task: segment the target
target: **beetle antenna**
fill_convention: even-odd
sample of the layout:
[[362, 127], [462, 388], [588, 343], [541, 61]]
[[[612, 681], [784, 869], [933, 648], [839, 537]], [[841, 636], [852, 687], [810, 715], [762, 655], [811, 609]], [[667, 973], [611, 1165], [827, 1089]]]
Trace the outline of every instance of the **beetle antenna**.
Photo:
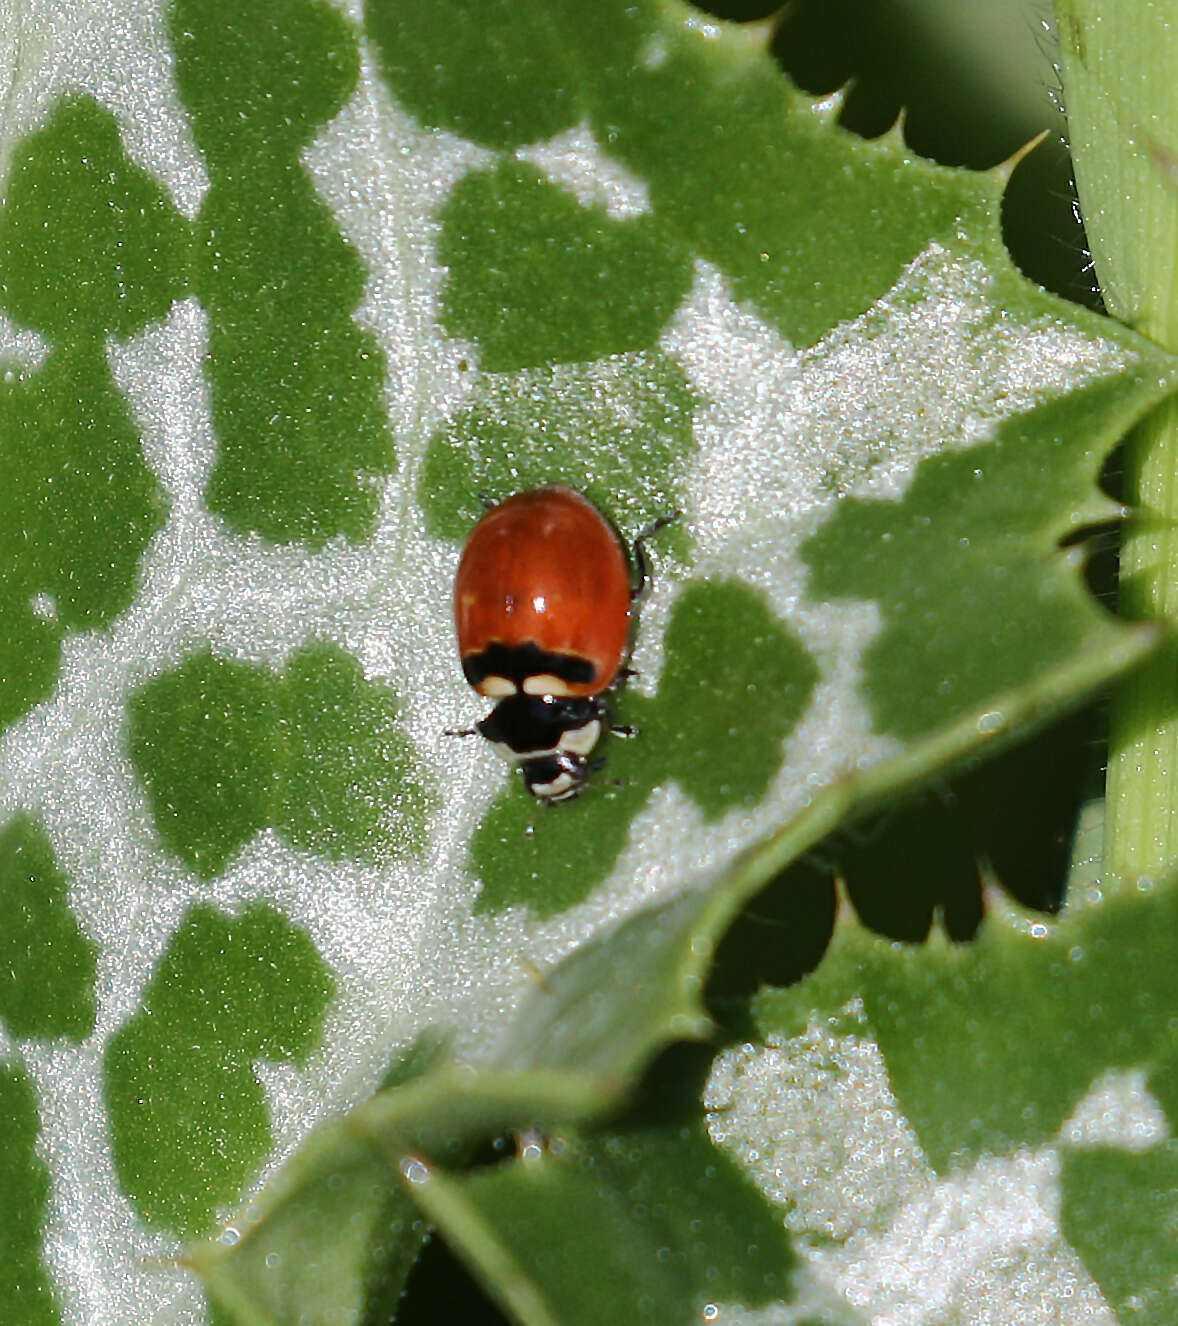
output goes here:
[[473, 728], [469, 729], [449, 729], [443, 730], [442, 735], [447, 736], [453, 736], [464, 737], [474, 735], [478, 735], [477, 729]]
[[632, 542], [632, 553], [637, 581], [631, 592], [631, 601], [637, 601], [643, 598], [649, 589], [650, 580], [649, 565], [645, 549], [645, 542], [662, 529], [680, 519], [682, 515], [682, 511], [675, 511], [658, 518], [642, 529]]

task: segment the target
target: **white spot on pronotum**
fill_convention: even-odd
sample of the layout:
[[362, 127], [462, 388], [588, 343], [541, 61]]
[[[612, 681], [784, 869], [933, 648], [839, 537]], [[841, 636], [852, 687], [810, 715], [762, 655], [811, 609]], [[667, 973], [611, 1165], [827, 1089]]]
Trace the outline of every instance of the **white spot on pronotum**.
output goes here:
[[584, 756], [588, 756], [593, 749], [600, 737], [601, 725], [597, 720], [592, 720], [581, 727], [562, 733], [558, 745], [558, 750]]
[[520, 753], [513, 750], [507, 743], [493, 742], [491, 744], [494, 750], [500, 757], [513, 764], [518, 762], [523, 758], [533, 758], [530, 752], [526, 757]]
[[58, 614], [55, 597], [46, 593], [39, 593], [32, 596], [29, 601], [30, 609], [35, 616], [42, 620], [49, 621], [56, 621]]

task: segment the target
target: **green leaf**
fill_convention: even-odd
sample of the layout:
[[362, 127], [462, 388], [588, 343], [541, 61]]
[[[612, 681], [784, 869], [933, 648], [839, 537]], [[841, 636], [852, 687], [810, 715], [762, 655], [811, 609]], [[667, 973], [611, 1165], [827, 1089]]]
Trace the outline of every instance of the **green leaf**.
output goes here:
[[106, 1102], [110, 1117], [113, 1155], [122, 1187], [147, 1224], [191, 1235], [209, 1225], [217, 1206], [235, 1198], [272, 1143], [265, 1097], [252, 1065], [258, 1060], [303, 1062], [318, 1040], [333, 981], [305, 935], [271, 908], [254, 904], [235, 920], [205, 905], [190, 909], [145, 994], [143, 1007], [118, 1032], [105, 1054]]
[[125, 337], [165, 314], [171, 302], [183, 292], [187, 260], [187, 227], [157, 183], [127, 158], [114, 117], [88, 97], [75, 97], [58, 103], [45, 126], [22, 142], [0, 221], [0, 306], [12, 317], [63, 345], [100, 342], [104, 336]]
[[351, 320], [365, 280], [362, 265], [308, 179], [299, 154], [354, 90], [358, 61], [355, 33], [333, 7], [313, 0], [286, 0], [261, 12], [235, 13], [211, 0], [177, 0], [168, 8], [177, 81], [212, 180], [198, 217], [194, 285], [211, 318], [207, 366], [219, 453], [206, 491], [208, 505], [239, 531], [257, 531], [278, 542], [301, 541], [318, 548], [335, 535], [364, 540], [373, 530], [378, 492], [371, 479], [393, 469], [393, 449], [380, 399], [385, 364], [375, 338]]
[[0, 913], [6, 918], [0, 941], [0, 1014], [13, 1036], [83, 1039], [94, 1027], [96, 947], [81, 931], [67, 903], [67, 882], [58, 868], [43, 826], [24, 815], [17, 815], [0, 831]]
[[429, 797], [417, 775], [411, 748], [397, 727], [398, 703], [389, 689], [365, 681], [355, 661], [333, 647], [314, 643], [297, 652], [280, 679], [260, 667], [223, 661], [208, 653], [192, 656], [176, 669], [153, 679], [132, 698], [130, 744], [133, 761], [148, 793], [156, 828], [163, 842], [201, 876], [215, 877], [258, 831], [273, 824], [293, 845], [339, 859], [379, 860], [391, 854], [412, 854], [421, 851], [423, 817]]
[[[1057, 575], [1058, 543], [1086, 506], [1096, 518], [1098, 504], [1089, 473], [1066, 465], [1067, 452], [1085, 458], [1089, 445], [1080, 421], [1094, 413], [1120, 413], [1127, 383], [1111, 380], [1003, 424], [993, 442], [925, 462], [900, 504], [849, 500], [802, 550], [813, 571], [808, 592], [817, 601], [845, 596], [878, 602], [885, 624], [864, 655], [865, 683], [877, 728], [909, 740], [938, 727], [960, 711], [985, 706], [986, 697], [1012, 690], [1082, 651], [1085, 635], [1095, 641], [1107, 628], [1107, 619], [1078, 581]], [[1058, 482], [1034, 496], [1034, 475], [1046, 468], [1055, 471]], [[939, 679], [936, 687], [914, 691], [904, 683], [914, 673]], [[1035, 619], [1041, 629], [1032, 637], [1013, 624]], [[997, 710], [990, 721], [1001, 727], [1005, 717]], [[954, 604], [951, 615], [930, 604]]]
[[439, 256], [450, 272], [441, 310], [447, 332], [479, 342], [483, 370], [500, 373], [543, 364], [593, 360], [651, 346], [689, 289], [691, 275], [687, 255], [651, 216], [616, 221], [585, 207], [534, 169], [515, 164], [468, 176], [456, 190], [441, 219], [443, 227]]
[[58, 1326], [63, 1321], [60, 1304], [42, 1254], [41, 1242], [50, 1183], [46, 1165], [37, 1152], [38, 1114], [33, 1087], [23, 1069], [7, 1063], [0, 1072], [0, 1134], [5, 1140], [0, 1152], [0, 1174], [7, 1205], [4, 1236], [0, 1241], [0, 1310], [10, 1320], [34, 1326]]
[[[410, 5], [370, 5], [366, 14], [368, 32], [380, 56], [382, 74], [400, 102], [425, 125], [441, 127], [491, 147], [508, 148], [549, 137], [575, 124], [579, 111], [574, 59], [558, 24], [536, 20], [536, 11], [521, 23], [519, 7], [508, 0], [491, 0], [479, 13], [479, 22], [439, 25], [431, 15]], [[569, 6], [553, 5], [554, 13]]]
[[0, 623], [0, 724], [9, 724], [51, 693], [59, 674], [61, 644], [68, 633], [102, 628], [127, 609], [134, 597], [139, 560], [165, 517], [161, 485], [144, 461], [139, 431], [105, 361], [104, 339], [138, 333], [184, 292], [188, 229], [155, 181], [126, 156], [112, 116], [87, 97], [59, 102], [45, 126], [23, 140], [15, 157], [0, 222], [0, 310], [51, 339], [45, 361], [0, 380], [0, 422], [8, 474], [0, 523]]
[[645, 1322], [707, 1320], [717, 1315], [717, 1300], [756, 1308], [788, 1297], [791, 1258], [782, 1228], [731, 1162], [717, 1154], [700, 1131], [688, 1127], [599, 1134], [588, 1139], [556, 1137], [536, 1153], [455, 1179], [436, 1172], [418, 1183], [417, 1198], [481, 1274], [490, 1290], [527, 1326], [607, 1322], [623, 1303], [631, 1320]]
[[[1178, 932], [1178, 890], [1085, 888], [1077, 880], [1074, 901], [1057, 922], [1007, 907], [989, 916], [974, 944], [954, 946], [938, 938], [920, 948], [894, 944], [851, 925], [841, 928], [822, 968], [791, 990], [763, 991], [754, 1005], [761, 1041], [723, 1055], [709, 1088], [712, 1137], [744, 1164], [773, 1199], [789, 1205], [787, 1225], [825, 1257], [825, 1275], [855, 1279], [853, 1262], [878, 1267], [885, 1256], [920, 1265], [932, 1211], [945, 1237], [961, 1239], [960, 1271], [938, 1286], [942, 1312], [976, 1317], [983, 1296], [1039, 1265], [1037, 1294], [1052, 1295], [1068, 1284], [1090, 1300], [1098, 1288], [1127, 1321], [1163, 1322], [1173, 1304], [1167, 1223], [1171, 1217], [1170, 1097], [1152, 1088], [1172, 1075], [1176, 1002], [1170, 978], [1172, 945]], [[895, 1312], [927, 1291], [916, 1281], [901, 1289], [875, 1279], [871, 1291]]]
[[[682, 368], [658, 349], [631, 355], [620, 354], [596, 365], [554, 365], [518, 373], [481, 375], [473, 385], [465, 404], [430, 441], [417, 490], [430, 533], [451, 540], [462, 540], [483, 512], [482, 497], [501, 500], [516, 491], [558, 481], [578, 488], [610, 514], [620, 530], [631, 536], [681, 505], [680, 476], [694, 454], [693, 421], [698, 402]], [[685, 549], [687, 541], [679, 529], [662, 535], [658, 543]]]

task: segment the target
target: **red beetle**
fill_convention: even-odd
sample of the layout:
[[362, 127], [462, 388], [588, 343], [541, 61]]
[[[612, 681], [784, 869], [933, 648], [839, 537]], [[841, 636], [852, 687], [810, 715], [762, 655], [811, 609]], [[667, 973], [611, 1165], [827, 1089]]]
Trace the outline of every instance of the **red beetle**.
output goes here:
[[481, 733], [519, 767], [529, 791], [544, 803], [573, 799], [596, 766], [588, 759], [606, 727], [616, 732], [600, 694], [626, 674], [623, 664], [628, 651], [633, 609], [647, 582], [643, 540], [676, 517], [662, 517], [634, 541], [635, 581], [623, 545], [614, 529], [587, 498], [565, 486], [552, 485], [514, 495], [488, 511], [471, 532], [457, 572], [454, 605], [459, 651], [465, 676], [476, 692], [498, 701], [492, 713], [466, 734]]

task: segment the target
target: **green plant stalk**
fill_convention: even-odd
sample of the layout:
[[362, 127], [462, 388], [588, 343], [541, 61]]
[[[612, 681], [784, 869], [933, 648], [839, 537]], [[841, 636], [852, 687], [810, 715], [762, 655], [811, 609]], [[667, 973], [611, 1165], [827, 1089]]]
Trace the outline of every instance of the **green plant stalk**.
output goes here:
[[[1178, 30], [1170, 0], [1056, 0], [1063, 84], [1078, 191], [1096, 271], [1109, 312], [1170, 351], [1178, 351], [1178, 137]], [[1106, 868], [1110, 878], [1157, 878], [1178, 864], [1178, 800], [1174, 793], [1174, 772], [1178, 767], [1178, 648], [1165, 648], [1121, 686], [1113, 700], [1107, 793]], [[1134, 618], [1178, 618], [1178, 405], [1160, 407], [1131, 437], [1125, 456], [1125, 497], [1132, 511], [1122, 551], [1121, 606]]]

